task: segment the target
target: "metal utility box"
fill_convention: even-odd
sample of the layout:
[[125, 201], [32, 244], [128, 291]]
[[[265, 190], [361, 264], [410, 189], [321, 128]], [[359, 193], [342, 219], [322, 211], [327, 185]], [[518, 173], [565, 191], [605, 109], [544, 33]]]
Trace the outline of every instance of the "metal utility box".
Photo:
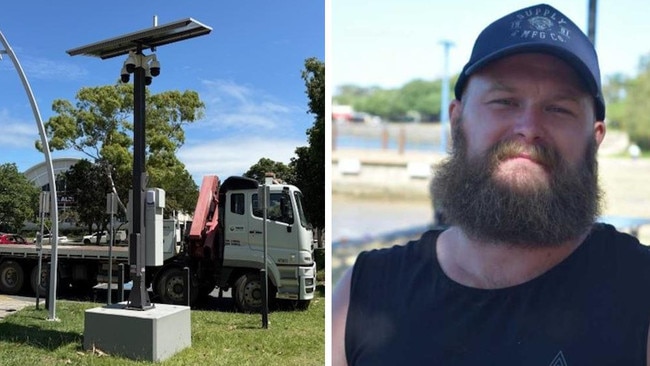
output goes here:
[[145, 258], [145, 262], [146, 266], [162, 266], [164, 261], [163, 240], [163, 213], [165, 205], [165, 191], [158, 188], [147, 189], [145, 200], [145, 248], [146, 253]]

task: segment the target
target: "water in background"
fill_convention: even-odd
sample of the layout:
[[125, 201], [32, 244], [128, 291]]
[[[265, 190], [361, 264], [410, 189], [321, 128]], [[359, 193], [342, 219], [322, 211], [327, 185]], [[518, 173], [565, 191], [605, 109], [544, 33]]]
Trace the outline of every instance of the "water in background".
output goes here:
[[[370, 149], [384, 149], [383, 142], [380, 138], [372, 136], [357, 136], [348, 135], [344, 136], [337, 136], [336, 143], [336, 148]], [[404, 144], [404, 149], [410, 151], [441, 151], [441, 148], [439, 144], [434, 144], [427, 141], [413, 141], [407, 140]], [[399, 146], [397, 139], [392, 138], [387, 141], [386, 149], [396, 151], [398, 150]]]
[[341, 245], [351, 245], [355, 243], [371, 241], [375, 238], [389, 235], [396, 232], [407, 230], [425, 230], [424, 228], [431, 224], [433, 219], [431, 204], [429, 200], [415, 201], [410, 201], [371, 199], [361, 199], [344, 197], [333, 195], [332, 200], [332, 240], [334, 247]]
[[[403, 231], [424, 231], [433, 221], [433, 214], [430, 200], [412, 201], [377, 199], [363, 199], [338, 196], [332, 196], [332, 240], [333, 246], [363, 244], [380, 237], [385, 237]], [[440, 126], [436, 124], [351, 124], [337, 124], [333, 132], [333, 144], [335, 149], [357, 149], [380, 150], [385, 149], [397, 153], [401, 146], [405, 151], [437, 151], [441, 150], [440, 137]]]
[[332, 144], [335, 149], [344, 149], [348, 148], [357, 149], [383, 149], [396, 151], [401, 148], [406, 151], [445, 151], [450, 138], [448, 133], [444, 144], [441, 135], [442, 127], [437, 123], [389, 123], [375, 124], [353, 123], [338, 123], [333, 126], [332, 133]]

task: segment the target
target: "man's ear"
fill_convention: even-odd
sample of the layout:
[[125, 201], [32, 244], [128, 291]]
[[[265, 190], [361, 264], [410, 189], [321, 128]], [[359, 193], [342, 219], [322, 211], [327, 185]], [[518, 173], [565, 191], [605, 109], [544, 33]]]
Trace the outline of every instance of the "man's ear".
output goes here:
[[606, 126], [604, 122], [605, 121], [596, 121], [594, 124], [594, 137], [598, 146], [601, 146], [600, 145], [604, 138], [606, 133]]
[[462, 102], [456, 99], [455, 99], [453, 100], [452, 100], [449, 106], [449, 113], [451, 126], [452, 130], [457, 127], [456, 124], [460, 121], [460, 117], [462, 113]]

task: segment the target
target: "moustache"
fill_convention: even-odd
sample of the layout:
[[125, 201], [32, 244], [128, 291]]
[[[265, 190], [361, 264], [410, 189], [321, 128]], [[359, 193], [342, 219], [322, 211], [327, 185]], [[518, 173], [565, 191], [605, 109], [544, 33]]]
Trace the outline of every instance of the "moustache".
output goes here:
[[560, 160], [560, 154], [554, 149], [542, 144], [524, 144], [519, 141], [509, 140], [498, 142], [490, 150], [487, 155], [492, 166], [496, 166], [497, 164], [509, 159], [520, 157], [524, 157], [536, 163], [549, 168], [553, 168], [557, 166]]

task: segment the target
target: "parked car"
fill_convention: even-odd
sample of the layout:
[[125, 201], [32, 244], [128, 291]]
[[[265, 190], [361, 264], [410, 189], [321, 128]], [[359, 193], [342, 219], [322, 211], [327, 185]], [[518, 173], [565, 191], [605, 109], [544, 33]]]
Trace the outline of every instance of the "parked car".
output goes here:
[[[43, 235], [41, 243], [45, 245], [50, 245], [51, 243], [51, 237], [52, 235], [48, 233]], [[70, 241], [68, 237], [63, 235], [59, 235], [58, 238], [58, 244], [68, 243]], [[35, 243], [37, 242], [37, 238], [34, 238], [33, 241]]]
[[96, 244], [98, 243], [97, 238], [99, 235], [99, 244], [106, 244], [108, 241], [108, 234], [105, 230], [100, 232], [96, 232], [92, 234], [83, 236], [83, 243], [87, 245], [92, 244]]
[[25, 239], [25, 238], [17, 234], [11, 234], [4, 233], [0, 234], [0, 244], [29, 244]]
[[[110, 240], [110, 232], [105, 231], [97, 232], [92, 234], [83, 236], [82, 242], [87, 245], [93, 244], [97, 244], [97, 237], [100, 235], [99, 244], [108, 244]], [[127, 238], [126, 231], [122, 230], [117, 230], [115, 233], [115, 244], [122, 244], [127, 242]]]

